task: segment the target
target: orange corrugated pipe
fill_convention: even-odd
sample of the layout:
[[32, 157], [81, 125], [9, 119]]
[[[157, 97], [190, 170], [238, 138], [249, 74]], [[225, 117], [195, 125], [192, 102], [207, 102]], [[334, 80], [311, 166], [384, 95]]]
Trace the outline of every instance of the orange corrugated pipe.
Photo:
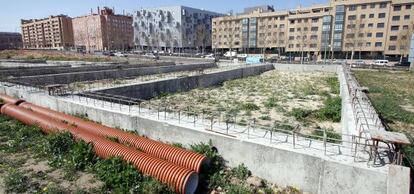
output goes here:
[[18, 99], [4, 94], [0, 94], [0, 98], [5, 104], [9, 104], [7, 103], [11, 104], [18, 105], [23, 102], [24, 102], [24, 100]]
[[46, 108], [35, 105], [27, 102], [22, 102], [19, 106], [33, 111], [40, 114], [50, 117], [57, 120], [75, 124], [76, 126], [89, 132], [104, 136], [112, 137], [116, 138], [121, 142], [133, 146], [142, 151], [182, 166], [193, 170], [200, 173], [202, 166], [208, 163], [208, 159], [204, 155], [188, 151], [184, 149], [179, 148], [160, 142], [146, 138], [133, 134], [117, 129], [111, 128], [103, 125], [88, 121], [72, 116]]
[[168, 185], [169, 187], [174, 188], [176, 192], [185, 194], [190, 193], [194, 193], [198, 184], [198, 174], [186, 168], [158, 158], [146, 153], [141, 152], [133, 148], [113, 142], [97, 135], [88, 132], [74, 125], [67, 124], [53, 119], [44, 115], [39, 114], [24, 108], [16, 106], [12, 104], [6, 104], [1, 107], [1, 113], [16, 119], [28, 125], [37, 125], [46, 133], [51, 133], [59, 131], [68, 131], [76, 138], [92, 144], [95, 152], [99, 157], [106, 158], [118, 156], [131, 163], [138, 169], [144, 173], [149, 175]]

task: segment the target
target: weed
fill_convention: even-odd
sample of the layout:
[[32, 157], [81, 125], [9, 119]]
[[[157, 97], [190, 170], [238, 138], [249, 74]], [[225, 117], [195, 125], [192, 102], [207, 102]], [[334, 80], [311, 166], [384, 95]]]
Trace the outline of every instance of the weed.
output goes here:
[[278, 99], [276, 97], [273, 97], [269, 98], [265, 101], [264, 105], [266, 108], [270, 108], [277, 107], [278, 105]]
[[243, 103], [242, 104], [241, 103], [239, 107], [241, 110], [248, 111], [253, 111], [261, 109], [255, 104], [253, 103]]
[[29, 183], [29, 179], [28, 177], [23, 175], [23, 173], [16, 169], [10, 169], [7, 174], [4, 178], [4, 182], [6, 190], [6, 192], [11, 193], [23, 193], [27, 191], [28, 189]]
[[334, 94], [339, 94], [340, 92], [340, 85], [339, 81], [337, 77], [327, 77], [325, 80], [329, 86], [330, 88], [330, 92]]
[[227, 192], [225, 193], [230, 194], [249, 194], [253, 193], [252, 189], [251, 189], [248, 187], [244, 185], [238, 184], [230, 184], [227, 188]]
[[341, 118], [341, 111], [342, 101], [340, 97], [328, 97], [324, 102], [324, 107], [317, 111], [316, 114], [316, 118], [317, 118], [324, 121], [327, 120], [335, 122], [340, 122]]
[[277, 131], [285, 133], [288, 131], [290, 131], [294, 130], [294, 127], [290, 125], [286, 124], [282, 124], [277, 122], [275, 122], [273, 126], [273, 131]]
[[[327, 142], [334, 143], [341, 143], [342, 135], [336, 132], [332, 129], [326, 129], [327, 141]], [[311, 138], [315, 139], [323, 140], [324, 133], [322, 128], [322, 130], [318, 129], [320, 130], [316, 130], [312, 131], [312, 135], [317, 136], [319, 137], [313, 137]]]
[[231, 170], [231, 174], [235, 177], [243, 181], [245, 181], [251, 174], [251, 173], [243, 163], [241, 164], [236, 167], [232, 169]]
[[225, 165], [224, 160], [217, 152], [215, 149], [214, 150], [212, 144], [211, 139], [208, 144], [202, 142], [198, 144], [194, 144], [190, 146], [190, 149], [195, 152], [201, 154], [205, 155], [206, 157], [210, 159], [210, 164], [208, 168], [202, 170], [205, 170], [207, 175], [211, 175], [215, 173], [216, 172], [223, 170]]
[[296, 120], [300, 121], [304, 121], [307, 117], [311, 115], [312, 111], [311, 110], [307, 110], [299, 108], [293, 108], [291, 112], [290, 111], [289, 116], [291, 116], [295, 118]]
[[264, 120], [271, 120], [270, 116], [267, 115], [263, 115], [259, 117], [259, 119]]

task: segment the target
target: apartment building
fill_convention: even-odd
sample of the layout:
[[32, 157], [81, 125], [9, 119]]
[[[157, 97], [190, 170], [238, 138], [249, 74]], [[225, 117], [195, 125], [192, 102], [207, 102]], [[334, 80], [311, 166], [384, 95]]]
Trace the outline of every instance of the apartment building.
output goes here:
[[162, 50], [170, 50], [172, 51], [184, 49], [211, 48], [211, 24], [212, 18], [222, 16], [222, 14], [212, 12], [183, 6], [171, 6], [169, 7], [147, 8], [139, 10], [134, 13], [134, 41], [137, 48], [146, 49], [148, 48]]
[[63, 15], [59, 15], [57, 16], [50, 16], [47, 18], [39, 19], [21, 20], [21, 26], [23, 42], [23, 48], [28, 49], [52, 49], [61, 50], [69, 48], [73, 46], [73, 36], [72, 21], [70, 17]]
[[224, 49], [236, 49], [242, 52], [260, 52], [264, 49], [272, 53], [287, 53], [297, 55], [304, 54], [304, 56], [319, 58], [333, 53], [337, 57], [350, 57], [353, 53], [355, 58], [359, 56], [366, 57], [382, 57], [386, 56], [395, 57], [408, 55], [410, 38], [414, 30], [414, 0], [331, 0], [328, 5], [317, 5], [310, 7], [284, 11], [264, 11], [260, 9], [232, 16], [213, 18], [212, 31], [213, 48]]
[[0, 50], [11, 49], [18, 49], [22, 48], [22, 36], [20, 33], [10, 32], [0, 32]]
[[89, 52], [109, 50], [123, 50], [130, 49], [133, 45], [133, 20], [132, 16], [124, 15], [117, 15], [112, 9], [105, 7], [102, 10], [98, 7], [97, 13], [93, 13], [92, 10], [90, 15], [78, 17], [73, 18], [73, 30], [75, 47], [79, 50], [84, 50]]

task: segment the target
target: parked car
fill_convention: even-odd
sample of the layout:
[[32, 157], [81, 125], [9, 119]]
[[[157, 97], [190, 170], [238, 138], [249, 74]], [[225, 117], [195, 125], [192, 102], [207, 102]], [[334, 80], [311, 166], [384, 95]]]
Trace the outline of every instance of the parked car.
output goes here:
[[121, 52], [116, 52], [114, 55], [118, 57], [127, 57], [127, 55]]
[[155, 60], [159, 60], [159, 55], [152, 53], [148, 53], [144, 55], [146, 58], [154, 59]]
[[214, 54], [209, 54], [202, 56], [207, 59], [208, 58], [209, 58], [213, 57], [214, 59]]
[[223, 55], [226, 57], [235, 57], [237, 54], [237, 52], [235, 51], [228, 51]]
[[342, 64], [340, 65], [345, 64], [348, 62], [345, 60], [335, 60], [334, 59], [333, 64]]
[[247, 58], [249, 56], [246, 54], [237, 54], [237, 58]]
[[365, 61], [361, 60], [355, 60], [357, 61], [353, 61], [351, 65], [352, 67], [356, 67], [366, 65]]
[[390, 66], [389, 63], [389, 61], [387, 60], [376, 60], [372, 62], [371, 65], [384, 66]]
[[102, 54], [105, 56], [115, 56], [113, 52], [108, 51], [104, 51]]

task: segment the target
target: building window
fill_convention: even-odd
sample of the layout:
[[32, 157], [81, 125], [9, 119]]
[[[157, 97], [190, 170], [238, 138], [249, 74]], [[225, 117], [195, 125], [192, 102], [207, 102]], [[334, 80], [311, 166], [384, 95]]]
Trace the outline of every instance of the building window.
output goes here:
[[356, 15], [350, 15], [349, 17], [348, 15], [348, 20], [356, 20]]
[[400, 16], [393, 16], [392, 19], [392, 21], [399, 21], [400, 20]]
[[393, 11], [400, 11], [401, 10], [401, 6], [400, 5], [396, 5], [396, 7], [395, 5]]
[[367, 33], [367, 37], [372, 37], [372, 33]]
[[371, 43], [369, 42], [367, 42], [366, 45], [366, 47], [371, 47]]
[[289, 40], [294, 40], [294, 36], [289, 36]]
[[378, 17], [381, 18], [385, 18], [386, 14], [384, 13], [379, 13]]
[[373, 2], [371, 5], [370, 3], [370, 8], [375, 8], [376, 6], [375, 2], [374, 4]]
[[399, 38], [397, 36], [390, 36], [390, 41], [395, 41]]
[[392, 51], [396, 50], [396, 46], [395, 45], [391, 45], [391, 47], [390, 45], [388, 49]]
[[366, 9], [367, 7], [367, 5], [361, 5], [361, 9]]
[[318, 27], [313, 27], [312, 26], [311, 31], [316, 32], [314, 31], [318, 31]]
[[365, 24], [360, 24], [360, 28], [363, 29], [361, 28], [365, 28]]
[[376, 34], [377, 39], [378, 38], [382, 38], [383, 37], [383, 33], [381, 32], [377, 33]]
[[365, 13], [364, 15], [363, 13], [360, 17], [361, 19], [365, 19], [366, 17]]
[[349, 7], [349, 11], [355, 11], [357, 8], [357, 6], [355, 5], [350, 5]]
[[376, 42], [375, 45], [375, 47], [382, 47], [382, 42]]
[[381, 3], [380, 6], [380, 8], [386, 8], [387, 7], [387, 3]]
[[374, 14], [370, 14], [369, 17], [370, 18], [374, 18]]
[[406, 9], [409, 10], [407, 9], [411, 9], [412, 5], [406, 5]]
[[289, 32], [295, 32], [295, 29], [294, 28], [290, 28]]
[[399, 30], [399, 26], [391, 26], [391, 31], [398, 31]]
[[408, 30], [408, 25], [404, 25], [403, 28], [403, 30]]
[[280, 24], [279, 26], [280, 28], [284, 28], [286, 26], [284, 24]]
[[386, 24], [382, 23], [378, 23], [377, 26], [377, 28], [384, 28], [384, 25]]
[[409, 20], [410, 19], [410, 15], [405, 15], [404, 18], [404, 20]]
[[368, 26], [370, 28], [374, 27], [373, 26], [373, 23], [369, 23]]

